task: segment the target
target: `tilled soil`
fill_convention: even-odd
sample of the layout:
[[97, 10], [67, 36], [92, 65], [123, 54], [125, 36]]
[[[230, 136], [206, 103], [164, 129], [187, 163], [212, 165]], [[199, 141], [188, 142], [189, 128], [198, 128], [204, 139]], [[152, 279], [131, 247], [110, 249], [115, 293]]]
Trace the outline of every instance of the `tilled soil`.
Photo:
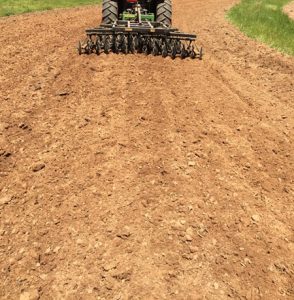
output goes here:
[[75, 47], [78, 40], [84, 38], [84, 29], [98, 24], [100, 19], [99, 6], [60, 10], [0, 19], [0, 63], [1, 97], [0, 138], [0, 299], [294, 299], [293, 173], [294, 59], [249, 39], [227, 22], [225, 15], [234, 0], [174, 0], [174, 24], [182, 30], [199, 34], [199, 44], [203, 45], [206, 53], [203, 61], [175, 59], [138, 55], [78, 56]]

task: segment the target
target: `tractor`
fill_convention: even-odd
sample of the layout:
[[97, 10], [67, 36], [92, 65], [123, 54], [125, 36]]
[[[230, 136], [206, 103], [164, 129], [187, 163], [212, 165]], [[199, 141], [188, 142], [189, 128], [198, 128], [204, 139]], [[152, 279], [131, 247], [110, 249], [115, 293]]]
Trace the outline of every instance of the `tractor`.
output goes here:
[[141, 1], [133, 0], [103, 0], [102, 9], [102, 24], [111, 24], [115, 22], [119, 19], [122, 20], [126, 20], [135, 21], [137, 17], [136, 8], [138, 4], [141, 6], [141, 20], [144, 21], [157, 22], [161, 22], [170, 27], [172, 23], [172, 4], [171, 0], [145, 0]]
[[155, 56], [161, 55], [163, 57], [170, 56], [173, 60], [178, 56], [183, 59], [189, 57], [193, 59], [196, 58], [202, 59], [203, 52], [202, 48], [198, 48], [195, 43], [196, 35], [182, 32], [172, 26], [172, 0], [103, 0], [102, 7], [102, 18], [100, 26], [92, 28], [86, 30], [87, 37], [83, 42], [79, 42], [78, 49], [79, 54], [88, 54], [95, 53], [99, 56], [102, 52], [106, 54], [113, 53], [121, 53], [128, 54], [143, 53], [147, 55], [151, 54]]

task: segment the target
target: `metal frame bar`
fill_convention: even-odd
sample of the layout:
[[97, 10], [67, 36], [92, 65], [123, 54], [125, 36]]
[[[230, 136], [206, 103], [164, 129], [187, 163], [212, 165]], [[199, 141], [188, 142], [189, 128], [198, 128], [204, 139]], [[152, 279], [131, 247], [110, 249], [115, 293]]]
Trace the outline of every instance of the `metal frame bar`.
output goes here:
[[196, 40], [196, 35], [187, 34], [179, 32], [175, 32], [157, 31], [153, 32], [148, 29], [143, 29], [136, 31], [131, 31], [131, 30], [127, 28], [122, 30], [118, 28], [114, 30], [90, 29], [85, 32], [90, 37], [96, 35], [115, 35], [128, 33], [129, 34], [138, 34], [136, 35], [143, 34], [145, 36], [165, 38], [172, 38], [185, 40], [189, 40], [193, 41]]
[[102, 35], [121, 34], [126, 33], [139, 34], [143, 34], [147, 36], [172, 38], [195, 41], [197, 37], [195, 34], [188, 34], [181, 32], [176, 28], [172, 28], [168, 27], [163, 23], [157, 22], [144, 21], [140, 24], [136, 22], [132, 22], [124, 20], [119, 20], [112, 24], [101, 24], [100, 27], [90, 29], [86, 30], [86, 34], [90, 37], [94, 35]]

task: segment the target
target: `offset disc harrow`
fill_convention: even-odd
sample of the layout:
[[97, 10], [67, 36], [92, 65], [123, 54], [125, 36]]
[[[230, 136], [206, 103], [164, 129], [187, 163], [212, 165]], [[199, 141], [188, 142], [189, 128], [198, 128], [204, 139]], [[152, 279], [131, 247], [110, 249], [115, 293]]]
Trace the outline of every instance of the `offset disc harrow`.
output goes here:
[[156, 56], [160, 55], [164, 57], [170, 56], [173, 59], [180, 57], [183, 59], [189, 57], [193, 59], [197, 58], [202, 59], [203, 53], [202, 48], [199, 48], [195, 45], [196, 35], [186, 34], [178, 31], [177, 29], [168, 27], [161, 23], [153, 22], [133, 23], [126, 21], [118, 21], [112, 25], [102, 25], [97, 28], [86, 30], [87, 40], [78, 43], [78, 51], [80, 55], [85, 53], [86, 54], [96, 53], [98, 55], [104, 52], [105, 54], [114, 53], [122, 53], [126, 54], [131, 53], [142, 53], [146, 55], [150, 54]]

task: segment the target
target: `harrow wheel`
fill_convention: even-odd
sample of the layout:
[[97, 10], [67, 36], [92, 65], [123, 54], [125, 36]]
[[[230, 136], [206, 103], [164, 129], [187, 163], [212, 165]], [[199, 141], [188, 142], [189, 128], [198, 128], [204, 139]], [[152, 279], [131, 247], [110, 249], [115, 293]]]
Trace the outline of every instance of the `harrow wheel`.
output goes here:
[[99, 55], [100, 55], [101, 51], [101, 46], [99, 41], [98, 40], [96, 44], [96, 48], [95, 51], [96, 49], [96, 54]]
[[120, 53], [119, 52], [119, 40], [118, 36], [114, 35], [113, 36], [112, 41], [113, 39], [112, 48], [112, 52], [116, 54]]
[[192, 49], [190, 53], [190, 57], [191, 59], [195, 59], [196, 57], [196, 53], [194, 49], [194, 46], [192, 46]]
[[128, 52], [128, 40], [127, 36], [123, 35], [122, 36], [122, 42], [121, 49], [122, 53], [127, 54]]
[[138, 51], [139, 47], [139, 40], [137, 35], [136, 35], [134, 36], [133, 37], [133, 38], [135, 49], [136, 50]]
[[171, 58], [174, 59], [175, 59], [178, 52], [178, 48], [176, 43], [174, 41], [171, 47]]
[[203, 48], [201, 47], [199, 51], [199, 59], [202, 60], [203, 56]]
[[166, 43], [165, 42], [162, 48], [162, 57], [164, 57], [164, 58], [168, 56], [168, 51]]
[[78, 53], [80, 56], [83, 52], [82, 51], [82, 45], [80, 41], [79, 41], [77, 49], [78, 49]]
[[188, 56], [187, 49], [186, 51], [185, 45], [183, 45], [181, 51], [181, 58], [184, 59]]
[[143, 53], [147, 56], [149, 54], [148, 47], [147, 45], [143, 45], [142, 50]]
[[129, 51], [133, 54], [135, 54], [136, 50], [136, 46], [135, 39], [133, 36], [130, 36], [129, 41], [130, 39], [129, 44]]
[[106, 38], [104, 42], [104, 52], [105, 54], [109, 54], [111, 46], [110, 43], [109, 37], [106, 37]]
[[140, 34], [137, 38], [137, 53], [143, 53], [143, 48], [144, 40], [141, 36]]
[[157, 41], [154, 39], [152, 39], [151, 42], [151, 53], [153, 56], [157, 56], [159, 53], [159, 49]]
[[155, 44], [154, 43], [152, 50], [152, 55], [154, 56], [158, 56], [159, 54], [159, 50], [157, 45]]
[[92, 40], [88, 40], [85, 48], [85, 53], [89, 55], [90, 54], [91, 54], [93, 46]]

